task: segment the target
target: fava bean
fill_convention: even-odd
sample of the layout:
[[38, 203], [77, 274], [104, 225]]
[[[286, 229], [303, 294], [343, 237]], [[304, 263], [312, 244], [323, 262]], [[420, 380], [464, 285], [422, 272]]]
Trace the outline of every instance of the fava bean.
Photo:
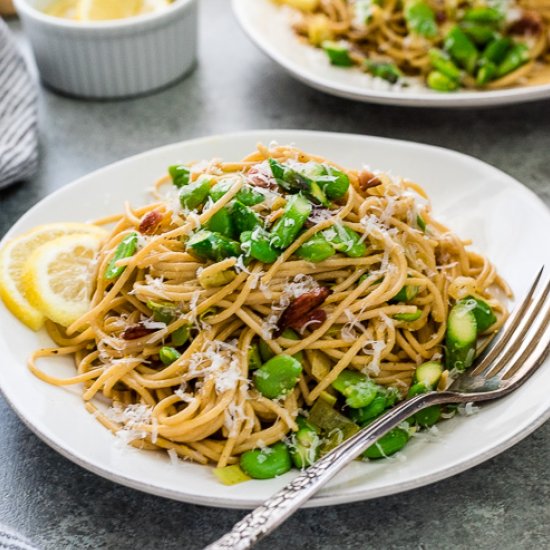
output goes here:
[[286, 394], [295, 387], [302, 372], [302, 367], [299, 361], [293, 357], [285, 354], [281, 354], [274, 357], [269, 360], [253, 373], [254, 383], [259, 392], [265, 397], [272, 399], [278, 398]]
[[240, 458], [240, 466], [243, 471], [251, 477], [257, 479], [270, 479], [276, 477], [285, 473], [292, 468], [292, 463], [289, 451], [284, 443], [278, 442], [271, 446], [263, 449], [256, 449], [244, 452]]
[[175, 348], [168, 346], [163, 346], [159, 352], [159, 357], [161, 361], [164, 365], [169, 365], [178, 359], [181, 355]]
[[194, 182], [181, 187], [179, 194], [179, 199], [182, 207], [191, 210], [195, 209], [199, 206], [202, 205], [208, 196], [212, 181], [208, 176], [202, 176]]
[[366, 407], [376, 398], [379, 387], [365, 375], [357, 371], [346, 370], [340, 373], [334, 382], [332, 383], [332, 387], [346, 398], [346, 404], [352, 408], [359, 408]]
[[385, 458], [394, 454], [402, 449], [407, 443], [410, 437], [407, 431], [401, 428], [394, 428], [382, 437], [374, 444], [365, 451], [362, 455], [364, 458], [375, 459]]

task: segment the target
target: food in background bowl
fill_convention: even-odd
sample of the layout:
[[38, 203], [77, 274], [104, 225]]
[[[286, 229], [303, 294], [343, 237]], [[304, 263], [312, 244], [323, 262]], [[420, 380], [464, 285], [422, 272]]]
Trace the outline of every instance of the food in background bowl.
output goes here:
[[121, 19], [154, 12], [164, 9], [169, 6], [172, 0], [119, 0], [115, 2], [111, 0], [54, 0], [44, 8], [44, 13], [54, 16], [79, 21], [93, 21]]
[[550, 4], [547, 0], [512, 0], [508, 2], [497, 0], [402, 0], [274, 0], [280, 4], [285, 4], [297, 12], [293, 27], [297, 34], [313, 46], [324, 49], [332, 65], [343, 67], [355, 67], [394, 84], [407, 85], [409, 77], [420, 77], [429, 88], [442, 92], [450, 92], [460, 88], [473, 89], [492, 89], [550, 82], [550, 52], [549, 48]]

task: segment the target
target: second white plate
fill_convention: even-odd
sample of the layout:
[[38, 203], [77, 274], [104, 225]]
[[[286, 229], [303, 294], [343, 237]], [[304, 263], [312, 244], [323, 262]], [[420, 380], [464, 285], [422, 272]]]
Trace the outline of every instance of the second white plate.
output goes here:
[[360, 101], [406, 106], [429, 107], [459, 107], [492, 106], [531, 101], [544, 98], [550, 98], [550, 84], [486, 91], [475, 91], [463, 90], [451, 93], [440, 93], [423, 86], [392, 90], [386, 83], [354, 69], [340, 68], [330, 65], [324, 52], [299, 41], [291, 28], [287, 12], [279, 7], [271, 0], [233, 0], [233, 8], [239, 22], [252, 41], [271, 58], [298, 79], [315, 88], [334, 95]]
[[[353, 135], [292, 131], [256, 131], [189, 141], [154, 150], [122, 161], [79, 179], [43, 200], [18, 221], [5, 238], [13, 237], [39, 224], [57, 221], [86, 221], [122, 211], [126, 199], [136, 206], [151, 200], [146, 192], [155, 180], [174, 162], [222, 157], [227, 160], [241, 159], [260, 142], [293, 143], [305, 150], [333, 160], [345, 166], [359, 168], [365, 164], [405, 176], [422, 184], [432, 198], [436, 217], [446, 223], [463, 238], [473, 238], [476, 249], [488, 255], [519, 297], [523, 294], [541, 264], [550, 265], [550, 250], [541, 246], [541, 236], [550, 234], [550, 214], [540, 200], [519, 183], [491, 166], [469, 157], [443, 149], [399, 141]], [[0, 302], [0, 389], [19, 416], [35, 433], [60, 453], [86, 468], [113, 481], [148, 492], [183, 501], [214, 506], [243, 508], [258, 505], [293, 477], [292, 472], [274, 480], [254, 481], [231, 487], [220, 485], [209, 467], [182, 462], [173, 466], [165, 454], [134, 450], [125, 446], [85, 411], [79, 388], [65, 388], [48, 385], [32, 375], [26, 366], [29, 351], [50, 344], [45, 332], [35, 333], [25, 327]], [[497, 454], [527, 435], [550, 416], [550, 361], [519, 390], [502, 401], [481, 407], [480, 413], [468, 418], [458, 417], [440, 424], [438, 437], [425, 435], [412, 441], [400, 458], [368, 463], [354, 462], [309, 502], [307, 506], [319, 506], [361, 500], [394, 493], [431, 483], [464, 470]], [[57, 358], [44, 360], [43, 367], [61, 376], [73, 373], [71, 362]]]

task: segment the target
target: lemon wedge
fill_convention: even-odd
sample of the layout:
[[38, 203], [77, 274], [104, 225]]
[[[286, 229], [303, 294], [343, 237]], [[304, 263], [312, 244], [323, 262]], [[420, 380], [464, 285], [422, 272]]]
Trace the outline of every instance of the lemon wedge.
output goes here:
[[91, 296], [93, 288], [93, 278], [96, 262], [96, 257], [102, 242], [102, 238], [92, 234], [75, 234], [61, 237], [45, 244], [34, 251], [25, 264], [22, 275], [22, 282], [26, 297], [31, 304], [48, 318], [61, 325], [67, 327], [85, 313], [89, 309]]
[[78, 19], [85, 21], [110, 20], [131, 17], [140, 13], [142, 8], [142, 0], [80, 0], [77, 9]]
[[42, 327], [45, 319], [44, 314], [30, 303], [26, 297], [22, 281], [23, 268], [27, 260], [38, 248], [51, 241], [62, 236], [79, 233], [84, 233], [94, 235], [98, 238], [104, 238], [107, 233], [101, 228], [90, 224], [72, 223], [54, 223], [39, 226], [29, 232], [7, 242], [0, 251], [0, 296], [10, 311], [20, 320], [31, 329], [38, 330]]

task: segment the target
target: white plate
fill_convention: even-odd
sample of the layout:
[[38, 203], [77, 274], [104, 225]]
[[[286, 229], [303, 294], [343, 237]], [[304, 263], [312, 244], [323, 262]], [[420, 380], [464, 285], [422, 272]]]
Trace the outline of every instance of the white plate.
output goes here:
[[298, 79], [322, 91], [339, 96], [360, 101], [407, 106], [428, 107], [458, 107], [491, 106], [529, 101], [550, 97], [550, 84], [490, 91], [472, 91], [464, 90], [451, 93], [442, 93], [436, 92], [422, 85], [393, 91], [390, 84], [354, 69], [339, 68], [330, 65], [324, 52], [299, 41], [289, 24], [289, 12], [279, 7], [271, 0], [233, 0], [233, 8], [239, 22], [252, 41], [270, 57]]
[[[121, 211], [126, 199], [137, 205], [148, 200], [146, 191], [167, 166], [175, 162], [221, 157], [228, 160], [240, 159], [262, 142], [294, 143], [305, 150], [330, 158], [346, 166], [358, 168], [365, 164], [406, 176], [423, 184], [432, 197], [436, 215], [465, 238], [473, 238], [477, 249], [488, 254], [520, 297], [542, 262], [550, 266], [550, 251], [543, 244], [546, 235], [550, 234], [550, 215], [539, 199], [519, 183], [496, 169], [475, 159], [439, 148], [398, 141], [353, 135], [294, 131], [256, 131], [196, 140], [168, 146], [127, 159], [88, 175], [44, 199], [17, 222], [6, 238], [12, 237], [38, 224], [57, 221], [84, 221]], [[253, 481], [230, 488], [219, 484], [208, 467], [186, 463], [172, 465], [165, 454], [139, 451], [117, 445], [117, 439], [85, 411], [77, 388], [61, 388], [48, 385], [31, 375], [25, 365], [29, 351], [48, 343], [48, 335], [27, 330], [0, 303], [0, 388], [21, 419], [40, 437], [60, 453], [86, 468], [113, 481], [152, 493], [188, 502], [227, 507], [250, 507], [258, 504], [292, 478], [293, 472], [270, 481]], [[406, 448], [403, 461], [398, 458], [377, 462], [352, 464], [307, 505], [316, 506], [360, 500], [398, 492], [430, 483], [460, 472], [495, 455], [523, 438], [550, 416], [550, 370], [548, 362], [522, 389], [500, 402], [484, 406], [476, 416], [466, 418], [460, 417], [440, 424], [441, 437], [415, 439]], [[68, 375], [72, 369], [57, 358], [48, 365]]]

